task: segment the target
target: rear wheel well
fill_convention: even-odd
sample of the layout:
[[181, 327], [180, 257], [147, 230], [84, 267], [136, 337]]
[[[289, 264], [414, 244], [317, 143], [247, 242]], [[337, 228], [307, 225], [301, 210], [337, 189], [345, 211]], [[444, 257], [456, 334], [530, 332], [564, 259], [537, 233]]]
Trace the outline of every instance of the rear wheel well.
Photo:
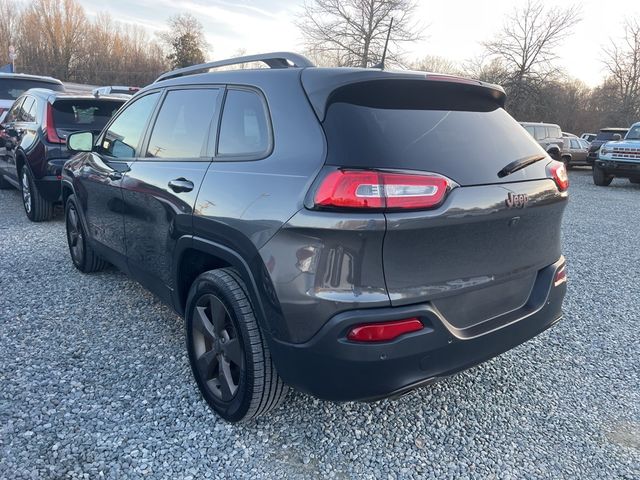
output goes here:
[[207, 271], [214, 270], [231, 266], [228, 262], [217, 256], [195, 249], [187, 249], [183, 254], [180, 262], [177, 274], [177, 286], [180, 306], [185, 307], [188, 294], [191, 286], [197, 277], [201, 274]]

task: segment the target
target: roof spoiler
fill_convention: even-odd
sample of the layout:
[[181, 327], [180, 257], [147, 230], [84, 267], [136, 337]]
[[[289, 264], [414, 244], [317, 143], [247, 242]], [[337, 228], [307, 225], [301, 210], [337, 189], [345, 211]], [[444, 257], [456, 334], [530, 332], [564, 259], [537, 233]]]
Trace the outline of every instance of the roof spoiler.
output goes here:
[[271, 53], [259, 54], [232, 58], [195, 65], [164, 73], [157, 78], [154, 83], [173, 78], [202, 73], [215, 68], [226, 66], [239, 65], [254, 62], [262, 62], [272, 69], [289, 68], [306, 68], [315, 66], [310, 60], [303, 56], [292, 52], [273, 52]]

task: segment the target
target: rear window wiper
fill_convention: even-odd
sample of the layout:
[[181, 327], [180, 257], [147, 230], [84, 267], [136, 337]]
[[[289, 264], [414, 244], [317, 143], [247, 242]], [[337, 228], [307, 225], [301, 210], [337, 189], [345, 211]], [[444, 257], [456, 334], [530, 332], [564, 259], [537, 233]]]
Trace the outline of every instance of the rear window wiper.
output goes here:
[[546, 155], [534, 155], [525, 157], [514, 161], [510, 163], [503, 168], [498, 172], [498, 177], [501, 178], [505, 177], [517, 171], [527, 167], [537, 162], [546, 158]]

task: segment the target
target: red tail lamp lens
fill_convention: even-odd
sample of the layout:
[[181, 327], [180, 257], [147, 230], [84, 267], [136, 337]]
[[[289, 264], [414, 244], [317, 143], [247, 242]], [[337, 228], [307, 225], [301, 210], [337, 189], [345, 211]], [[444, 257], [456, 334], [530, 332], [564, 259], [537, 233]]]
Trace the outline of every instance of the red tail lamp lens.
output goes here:
[[315, 206], [328, 207], [366, 209], [428, 209], [440, 205], [448, 192], [450, 184], [449, 180], [442, 176], [430, 174], [424, 175], [391, 173], [372, 171], [361, 171], [337, 170], [327, 175], [315, 193]]
[[46, 111], [46, 117], [44, 127], [46, 134], [47, 140], [51, 143], [57, 143], [61, 144], [65, 143], [65, 140], [60, 138], [57, 133], [54, 122], [53, 108], [51, 104], [47, 104]]
[[374, 323], [358, 325], [350, 330], [347, 336], [348, 340], [359, 342], [380, 342], [393, 340], [401, 335], [412, 332], [418, 331], [424, 328], [422, 322], [417, 318], [402, 319], [404, 320]]
[[569, 187], [569, 180], [566, 168], [564, 163], [555, 161], [550, 163], [548, 169], [560, 192], [566, 191]]

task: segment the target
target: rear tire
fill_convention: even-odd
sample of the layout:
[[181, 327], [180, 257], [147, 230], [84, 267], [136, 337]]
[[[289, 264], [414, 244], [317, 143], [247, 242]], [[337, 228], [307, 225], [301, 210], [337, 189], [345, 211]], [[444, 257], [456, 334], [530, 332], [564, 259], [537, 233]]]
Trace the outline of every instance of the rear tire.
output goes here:
[[22, 169], [21, 174], [21, 190], [25, 212], [30, 221], [36, 222], [47, 221], [53, 217], [54, 209], [53, 203], [49, 202], [42, 197], [36, 186], [29, 168], [25, 165]]
[[185, 320], [187, 349], [193, 374], [202, 395], [213, 410], [228, 422], [246, 421], [266, 413], [280, 405], [288, 395], [288, 388], [279, 377], [263, 334], [257, 322], [243, 281], [234, 269], [224, 268], [203, 273], [194, 282], [190, 289], [187, 302]]
[[87, 240], [87, 235], [79, 215], [75, 199], [75, 195], [71, 194], [67, 200], [65, 206], [65, 221], [69, 251], [74, 266], [83, 273], [90, 273], [100, 271], [106, 266], [106, 262], [100, 257], [95, 252]]
[[562, 161], [564, 164], [566, 169], [569, 170], [572, 168], [571, 160], [570, 157], [566, 156], [565, 156], [562, 157]]
[[614, 178], [612, 175], [607, 175], [602, 168], [594, 164], [592, 172], [593, 174], [593, 180], [595, 185], [600, 186], [609, 186]]

